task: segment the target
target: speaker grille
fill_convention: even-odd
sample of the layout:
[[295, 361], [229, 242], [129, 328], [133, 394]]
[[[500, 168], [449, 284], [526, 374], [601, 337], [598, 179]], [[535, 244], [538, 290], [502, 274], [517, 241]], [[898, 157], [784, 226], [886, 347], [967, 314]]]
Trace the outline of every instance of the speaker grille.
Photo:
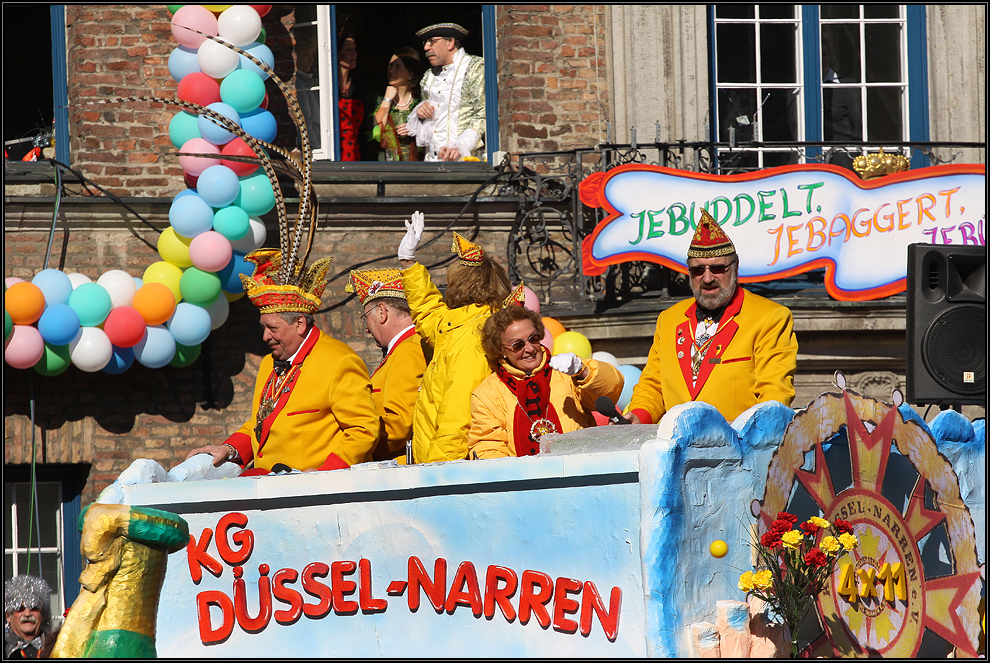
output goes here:
[[[945, 311], [935, 318], [926, 332], [921, 347], [921, 357], [930, 376], [943, 388], [963, 396], [977, 396], [986, 393], [986, 346], [987, 342], [986, 309], [980, 306], [959, 306]], [[972, 373], [972, 382], [965, 379], [965, 373]]]

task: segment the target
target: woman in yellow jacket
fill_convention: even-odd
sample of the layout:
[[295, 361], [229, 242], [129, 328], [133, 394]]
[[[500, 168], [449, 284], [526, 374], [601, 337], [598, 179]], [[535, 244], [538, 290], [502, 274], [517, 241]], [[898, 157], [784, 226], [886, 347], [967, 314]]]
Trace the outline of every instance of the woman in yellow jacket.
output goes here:
[[595, 425], [593, 413], [596, 400], [604, 395], [614, 402], [620, 397], [624, 382], [622, 374], [612, 365], [591, 360], [583, 361], [572, 352], [554, 356], [541, 344], [546, 330], [539, 316], [523, 306], [510, 305], [489, 318], [482, 331], [482, 346], [494, 371], [473, 392], [471, 398], [471, 428], [468, 441], [471, 459], [532, 455], [539, 453], [540, 436], [552, 432], [566, 433]]
[[417, 333], [434, 348], [433, 358], [425, 370], [413, 414], [413, 461], [419, 463], [466, 459], [468, 452], [468, 432], [471, 422], [470, 393], [491, 371], [480, 344], [480, 330], [493, 311], [498, 310], [511, 291], [509, 280], [503, 268], [484, 252], [481, 246], [470, 242], [455, 232], [452, 249], [460, 259], [448, 269], [446, 297], [435, 287], [426, 268], [415, 261], [415, 251], [423, 230], [424, 216], [417, 211], [407, 223], [407, 233], [399, 247], [398, 254], [402, 268], [403, 285]]

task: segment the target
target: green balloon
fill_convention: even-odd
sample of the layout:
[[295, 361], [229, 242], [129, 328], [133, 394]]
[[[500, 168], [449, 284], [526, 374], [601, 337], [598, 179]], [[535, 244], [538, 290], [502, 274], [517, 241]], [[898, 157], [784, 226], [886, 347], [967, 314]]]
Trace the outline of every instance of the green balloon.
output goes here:
[[189, 139], [202, 137], [198, 127], [198, 115], [187, 111], [181, 111], [172, 118], [169, 124], [168, 131], [170, 140], [175, 147], [180, 149]]
[[5, 309], [4, 314], [4, 338], [5, 342], [11, 337], [13, 329], [12, 319], [8, 312]]
[[190, 267], [184, 271], [180, 280], [179, 288], [182, 298], [189, 303], [205, 307], [213, 303], [221, 292], [221, 280], [216, 273], [203, 271], [195, 267]]
[[50, 377], [56, 376], [66, 371], [71, 362], [69, 345], [53, 346], [46, 342], [43, 357], [33, 366], [34, 370], [43, 376]]
[[267, 34], [265, 28], [263, 27], [262, 26], [260, 34], [257, 40], [259, 42], [263, 44], [265, 43], [267, 38]]
[[201, 345], [188, 346], [176, 343], [175, 355], [169, 363], [170, 366], [182, 368], [189, 366], [198, 358], [201, 352]]
[[170, 14], [174, 14], [177, 10], [186, 5], [166, 5], [167, 9]]

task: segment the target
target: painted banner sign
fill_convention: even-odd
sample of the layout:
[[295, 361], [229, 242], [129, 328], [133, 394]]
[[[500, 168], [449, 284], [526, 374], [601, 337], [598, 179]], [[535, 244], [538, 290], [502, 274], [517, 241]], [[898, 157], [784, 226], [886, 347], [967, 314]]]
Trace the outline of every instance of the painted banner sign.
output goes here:
[[985, 245], [985, 165], [945, 165], [900, 173], [865, 182], [849, 171], [832, 165], [792, 165], [737, 175], [720, 176], [671, 169], [658, 166], [631, 164], [588, 176], [580, 185], [580, 198], [586, 206], [605, 209], [607, 216], [582, 243], [584, 274], [601, 275], [609, 265], [632, 261], [650, 261], [686, 273], [686, 253], [703, 208], [720, 224], [738, 249], [740, 282], [760, 282], [824, 268], [827, 292], [837, 300], [862, 301], [880, 298], [906, 290], [907, 246], [914, 243], [969, 245]]

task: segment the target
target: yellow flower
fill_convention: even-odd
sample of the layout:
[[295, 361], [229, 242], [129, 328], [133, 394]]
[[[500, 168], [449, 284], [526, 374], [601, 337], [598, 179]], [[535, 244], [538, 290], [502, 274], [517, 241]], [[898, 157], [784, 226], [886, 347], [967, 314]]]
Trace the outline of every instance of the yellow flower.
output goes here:
[[821, 550], [829, 555], [833, 555], [839, 551], [840, 545], [838, 540], [832, 536], [827, 536], [822, 539], [820, 546]]
[[803, 534], [797, 530], [790, 530], [782, 535], [781, 539], [783, 544], [790, 549], [795, 549], [799, 547], [803, 541]]
[[826, 520], [819, 517], [813, 516], [808, 519], [808, 521], [817, 526], [822, 528], [826, 528], [830, 527], [830, 523]]
[[839, 535], [838, 539], [841, 544], [846, 551], [855, 549], [858, 545], [858, 538], [854, 535], [849, 533], [845, 533]]
[[740, 576], [738, 583], [739, 590], [749, 593], [754, 587], [753, 579], [755, 574], [751, 571], [747, 571]]
[[772, 584], [772, 572], [768, 569], [766, 569], [753, 574], [752, 583], [753, 587], [757, 589], [764, 590], [770, 588]]

